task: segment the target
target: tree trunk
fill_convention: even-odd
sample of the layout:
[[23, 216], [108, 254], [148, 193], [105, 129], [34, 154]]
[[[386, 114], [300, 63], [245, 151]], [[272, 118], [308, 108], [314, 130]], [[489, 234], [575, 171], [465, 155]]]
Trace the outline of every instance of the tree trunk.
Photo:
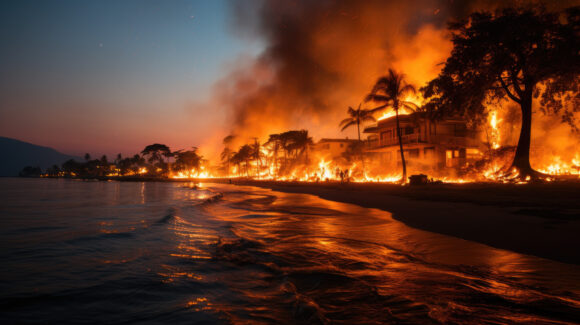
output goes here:
[[531, 137], [532, 109], [532, 91], [527, 89], [526, 90], [520, 102], [522, 117], [522, 121], [520, 135], [514, 159], [511, 167], [517, 169], [519, 172], [519, 177], [525, 178], [526, 176], [538, 174], [531, 167], [529, 158]]
[[274, 154], [274, 174], [275, 172], [274, 178], [277, 179], [278, 177], [279, 172], [278, 163], [278, 149], [279, 148], [275, 147]]
[[403, 145], [399, 120], [398, 108], [399, 107], [395, 106], [396, 120], [397, 134], [399, 141], [400, 150], [402, 165], [403, 171], [403, 175], [401, 180], [403, 184], [406, 183], [407, 176], [406, 168], [406, 164], [404, 156]]
[[[361, 152], [360, 157], [362, 165], [363, 175], [363, 177], [366, 177], [366, 168], [364, 160], [363, 152], [364, 148], [361, 148]], [[360, 122], [361, 121], [357, 120], [357, 131], [358, 135], [359, 145], [361, 145], [360, 126]]]

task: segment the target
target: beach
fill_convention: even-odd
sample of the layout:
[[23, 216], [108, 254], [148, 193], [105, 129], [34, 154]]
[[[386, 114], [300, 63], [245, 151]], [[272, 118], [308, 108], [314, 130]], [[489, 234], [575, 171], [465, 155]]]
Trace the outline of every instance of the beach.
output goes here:
[[351, 184], [286, 182], [239, 180], [233, 180], [233, 184], [258, 186], [281, 192], [310, 194], [329, 200], [354, 204], [364, 207], [379, 209], [393, 213], [393, 218], [412, 227], [481, 243], [494, 247], [554, 260], [567, 263], [580, 264], [580, 201], [577, 196], [580, 191], [580, 182], [566, 182], [535, 184], [506, 184], [484, 183], [450, 184], [432, 184], [421, 186], [402, 186], [391, 184], [376, 184], [349, 183]]

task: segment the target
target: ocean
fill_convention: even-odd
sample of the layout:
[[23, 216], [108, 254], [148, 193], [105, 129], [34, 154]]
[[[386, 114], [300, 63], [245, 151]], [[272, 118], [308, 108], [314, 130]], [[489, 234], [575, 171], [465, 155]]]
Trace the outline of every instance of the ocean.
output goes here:
[[324, 200], [311, 195], [282, 193], [254, 187], [207, 183], [133, 182], [112, 182], [57, 179], [32, 179], [0, 178], [0, 324], [7, 324], [149, 324], [167, 323], [178, 324], [503, 324], [516, 323], [563, 324], [580, 322], [580, 267], [515, 253], [456, 238], [414, 229], [394, 220], [388, 212]]

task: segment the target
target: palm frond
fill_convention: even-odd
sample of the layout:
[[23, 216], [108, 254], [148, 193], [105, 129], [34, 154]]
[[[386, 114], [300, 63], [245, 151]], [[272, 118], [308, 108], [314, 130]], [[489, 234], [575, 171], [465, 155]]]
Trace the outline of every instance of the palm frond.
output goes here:
[[346, 118], [339, 123], [339, 126], [344, 126], [342, 125], [350, 122], [354, 122], [353, 118], [349, 117], [350, 118]]
[[349, 105], [347, 112], [350, 116], [354, 116], [356, 115], [356, 111], [350, 106]]
[[387, 102], [392, 100], [393, 99], [389, 96], [376, 94], [371, 93], [366, 96], [365, 101], [383, 102]]
[[354, 121], [352, 121], [344, 125], [341, 129], [341, 131], [343, 131], [347, 128], [356, 124], [356, 122]]
[[409, 84], [405, 84], [399, 91], [399, 95], [402, 97], [407, 95], [410, 94], [416, 94], [416, 89], [413, 85]]
[[374, 116], [370, 115], [369, 115], [367, 116], [366, 116], [362, 118], [361, 117], [361, 122], [372, 121], [372, 122], [376, 122], [376, 118]]
[[400, 105], [414, 112], [418, 110], [419, 108], [420, 107], [416, 104], [412, 102], [408, 101], [402, 101], [401, 100]]
[[389, 106], [388, 104], [384, 104], [369, 110], [371, 113], [375, 113]]

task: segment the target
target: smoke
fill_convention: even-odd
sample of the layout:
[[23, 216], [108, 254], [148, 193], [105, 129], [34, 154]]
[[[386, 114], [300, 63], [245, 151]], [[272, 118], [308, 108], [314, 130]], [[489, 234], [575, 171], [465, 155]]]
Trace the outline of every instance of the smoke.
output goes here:
[[216, 104], [228, 111], [228, 124], [222, 135], [235, 134], [242, 143], [253, 137], [265, 138], [269, 134], [291, 129], [308, 129], [315, 138], [334, 136], [356, 135], [353, 130], [340, 133], [337, 123], [345, 117], [348, 106], [358, 106], [379, 76], [392, 68], [407, 75], [407, 80], [419, 88], [438, 74], [452, 47], [446, 26], [450, 20], [464, 17], [476, 10], [493, 10], [500, 6], [537, 2], [486, 0], [459, 1], [447, 0], [418, 0], [396, 1], [372, 0], [317, 1], [303, 0], [272, 0], [268, 1], [232, 1], [233, 29], [240, 37], [257, 38], [266, 44], [265, 50], [256, 57], [241, 59], [230, 73], [215, 85]]

